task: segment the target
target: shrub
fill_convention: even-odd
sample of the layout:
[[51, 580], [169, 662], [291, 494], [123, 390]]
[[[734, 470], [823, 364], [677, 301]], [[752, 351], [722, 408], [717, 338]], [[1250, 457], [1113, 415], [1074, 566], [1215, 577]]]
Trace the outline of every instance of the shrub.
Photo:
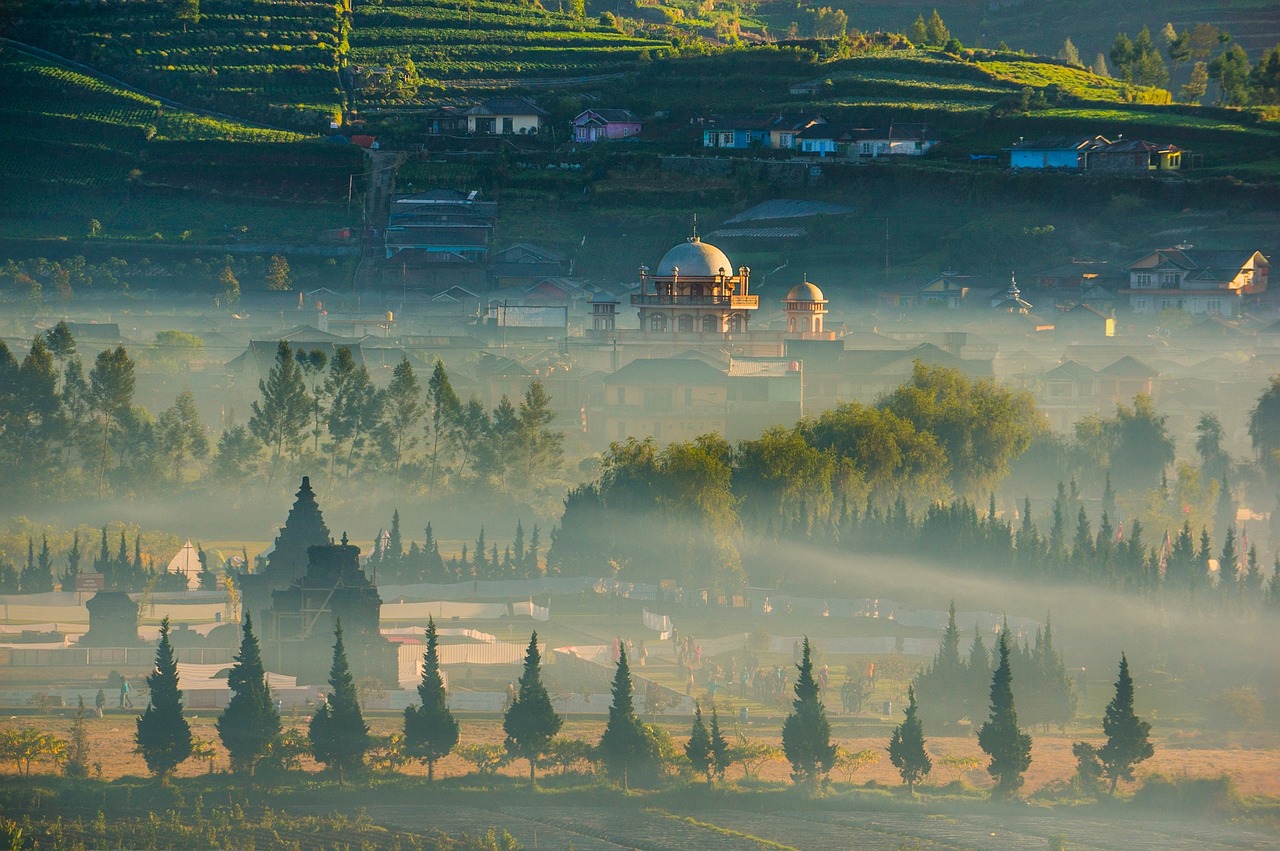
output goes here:
[[1235, 812], [1240, 802], [1240, 798], [1232, 780], [1225, 775], [1214, 778], [1170, 778], [1160, 774], [1152, 774], [1134, 794], [1133, 803], [1138, 806], [1175, 813], [1182, 817], [1190, 818], [1207, 816], [1214, 817], [1229, 816]]

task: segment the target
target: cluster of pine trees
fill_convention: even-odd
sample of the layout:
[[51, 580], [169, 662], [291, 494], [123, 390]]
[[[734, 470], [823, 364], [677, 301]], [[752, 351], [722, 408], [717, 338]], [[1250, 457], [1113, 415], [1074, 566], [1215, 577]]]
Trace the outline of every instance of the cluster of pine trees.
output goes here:
[[[960, 639], [953, 602], [938, 653], [932, 663], [918, 674], [913, 683], [914, 694], [918, 697], [929, 721], [929, 731], [935, 733], [952, 732], [964, 718], [976, 725], [985, 714], [994, 661], [985, 645], [981, 633], [976, 628], [965, 660], [960, 657]], [[1020, 646], [1015, 640], [1009, 642], [1013, 666], [1020, 672], [1015, 692], [1023, 720], [1032, 726], [1056, 726], [1062, 728], [1074, 718], [1077, 697], [1061, 656], [1053, 642], [1051, 623], [1046, 619], [1045, 627], [1036, 631], [1034, 643], [1024, 639]], [[1008, 632], [1007, 624], [1001, 634]]]
[[487, 541], [484, 526], [480, 530], [473, 545], [464, 545], [460, 554], [443, 558], [430, 521], [426, 526], [422, 545], [412, 540], [406, 549], [401, 532], [399, 511], [393, 513], [389, 532], [379, 531], [369, 563], [379, 583], [400, 584], [460, 582], [473, 579], [488, 580], [537, 578], [544, 575], [540, 554], [542, 544], [540, 528], [535, 524], [527, 542], [522, 521], [518, 521], [512, 542], [499, 551], [498, 543]]
[[[348, 347], [336, 347], [332, 359], [321, 350], [295, 351], [283, 341], [246, 424], [229, 426], [214, 440], [200, 416], [192, 392], [184, 390], [158, 417], [135, 402], [138, 364], [123, 345], [101, 352], [86, 369], [68, 325], [64, 322], [37, 336], [21, 361], [0, 340], [0, 477], [13, 486], [7, 492], [26, 498], [57, 498], [72, 494], [140, 494], [160, 485], [185, 485], [208, 473], [219, 485], [242, 485], [256, 478], [270, 479], [285, 464], [325, 464], [332, 475], [394, 476], [401, 487], [439, 488], [484, 486], [526, 497], [560, 484], [564, 435], [550, 427], [554, 416], [542, 384], [534, 380], [518, 404], [504, 396], [491, 413], [474, 397], [464, 403], [453, 390], [443, 364], [438, 360], [424, 388], [408, 359], [401, 359], [385, 388], [378, 387]], [[181, 358], [174, 351], [200, 342], [190, 335], [163, 331], [170, 336], [145, 350], [152, 358]]]

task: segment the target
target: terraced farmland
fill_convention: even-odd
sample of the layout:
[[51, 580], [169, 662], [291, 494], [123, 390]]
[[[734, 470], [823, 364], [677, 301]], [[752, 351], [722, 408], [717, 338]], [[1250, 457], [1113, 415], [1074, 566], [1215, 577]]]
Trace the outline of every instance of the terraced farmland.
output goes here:
[[296, 0], [204, 0], [197, 21], [178, 21], [172, 4], [147, 0], [107, 0], [89, 3], [71, 0], [53, 5], [22, 4], [13, 31], [14, 36], [116, 76], [140, 88], [197, 108], [209, 109], [296, 129], [314, 130], [341, 110], [343, 96], [336, 71], [346, 18], [340, 5]]
[[383, 3], [360, 3], [354, 8], [350, 60], [356, 64], [387, 64], [402, 56], [412, 58], [421, 77], [458, 86], [488, 86], [497, 81], [523, 83], [549, 78], [555, 79], [620, 72], [634, 69], [643, 56], [666, 46], [648, 38], [628, 36], [611, 27], [546, 10], [538, 6], [489, 0], [395, 0]]
[[158, 101], [52, 62], [5, 49], [0, 52], [0, 71], [6, 81], [6, 96], [0, 104], [0, 177], [10, 189], [2, 215], [8, 236], [85, 237], [91, 219], [98, 221], [102, 236], [174, 238], [184, 233], [195, 239], [219, 237], [248, 222], [274, 223], [253, 236], [278, 238], [342, 224], [347, 176], [363, 168], [358, 150], [306, 141], [298, 134], [258, 128], [162, 106]]

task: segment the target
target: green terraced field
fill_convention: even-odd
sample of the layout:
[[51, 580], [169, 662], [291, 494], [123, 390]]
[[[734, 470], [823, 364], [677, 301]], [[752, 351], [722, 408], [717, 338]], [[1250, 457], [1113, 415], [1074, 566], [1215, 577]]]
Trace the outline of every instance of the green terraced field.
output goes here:
[[105, 238], [180, 239], [184, 232], [195, 242], [222, 238], [228, 229], [252, 223], [250, 235], [263, 239], [309, 239], [316, 229], [344, 224], [347, 177], [364, 169], [358, 149], [319, 144], [295, 133], [268, 130], [164, 107], [157, 101], [60, 65], [7, 50], [0, 51], [0, 70], [6, 81], [6, 96], [0, 103], [0, 178], [10, 190], [2, 214], [6, 236], [84, 238], [91, 218], [100, 222]]

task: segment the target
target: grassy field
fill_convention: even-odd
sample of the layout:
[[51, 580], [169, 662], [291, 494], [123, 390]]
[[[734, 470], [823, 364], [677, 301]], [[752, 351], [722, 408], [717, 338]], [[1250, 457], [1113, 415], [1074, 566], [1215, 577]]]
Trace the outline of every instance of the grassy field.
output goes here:
[[[1280, 737], [1273, 733], [1232, 738], [1207, 736], [1189, 731], [1162, 731], [1157, 727], [1153, 740], [1156, 755], [1138, 770], [1139, 779], [1155, 774], [1176, 777], [1230, 777], [1242, 796], [1280, 797]], [[869, 749], [880, 755], [878, 761], [850, 775], [835, 770], [833, 780], [841, 784], [898, 786], [900, 779], [884, 752], [893, 723], [876, 716], [845, 716], [832, 714], [832, 739], [851, 753]], [[103, 719], [91, 718], [88, 725], [92, 761], [101, 763], [103, 780], [146, 775], [146, 765], [134, 749], [135, 713], [111, 709]], [[1030, 796], [1069, 779], [1075, 767], [1071, 743], [1081, 739], [1100, 741], [1102, 736], [1094, 729], [1072, 728], [1066, 733], [1033, 733], [1033, 754], [1025, 791]], [[977, 789], [987, 789], [991, 782], [984, 768], [949, 768], [942, 763], [946, 757], [982, 757], [975, 736], [929, 737], [925, 746], [937, 767], [924, 786], [925, 794], [959, 780]], [[498, 745], [504, 737], [498, 717], [463, 717], [461, 745]], [[731, 720], [725, 720], [726, 733], [739, 733], [781, 749], [781, 717], [771, 717], [740, 728]], [[3, 728], [30, 727], [66, 738], [71, 727], [67, 712], [54, 716], [22, 716], [4, 721]], [[559, 737], [596, 743], [604, 726], [602, 718], [567, 720]], [[453, 753], [436, 766], [436, 777], [462, 783], [477, 770], [473, 764]], [[770, 759], [759, 768], [756, 779], [782, 788], [789, 783], [790, 768], [783, 759]], [[402, 731], [402, 721], [397, 713], [370, 713], [371, 731], [383, 736]], [[189, 715], [194, 735], [217, 743], [214, 713], [197, 712]], [[209, 772], [209, 762], [190, 760], [177, 769], [179, 777], [195, 777]], [[660, 720], [659, 724], [681, 743], [688, 735], [688, 721]], [[527, 765], [522, 762], [498, 769], [501, 776], [516, 779], [527, 776]], [[284, 728], [296, 727], [305, 732], [309, 715], [285, 713]], [[397, 771], [408, 777], [425, 777], [425, 766], [409, 761]], [[214, 771], [228, 771], [227, 755], [219, 743], [215, 744]], [[56, 765], [37, 762], [32, 773], [55, 774]], [[308, 757], [301, 758], [301, 770], [313, 773], [321, 768]], [[734, 781], [749, 780], [738, 765], [728, 775]]]

